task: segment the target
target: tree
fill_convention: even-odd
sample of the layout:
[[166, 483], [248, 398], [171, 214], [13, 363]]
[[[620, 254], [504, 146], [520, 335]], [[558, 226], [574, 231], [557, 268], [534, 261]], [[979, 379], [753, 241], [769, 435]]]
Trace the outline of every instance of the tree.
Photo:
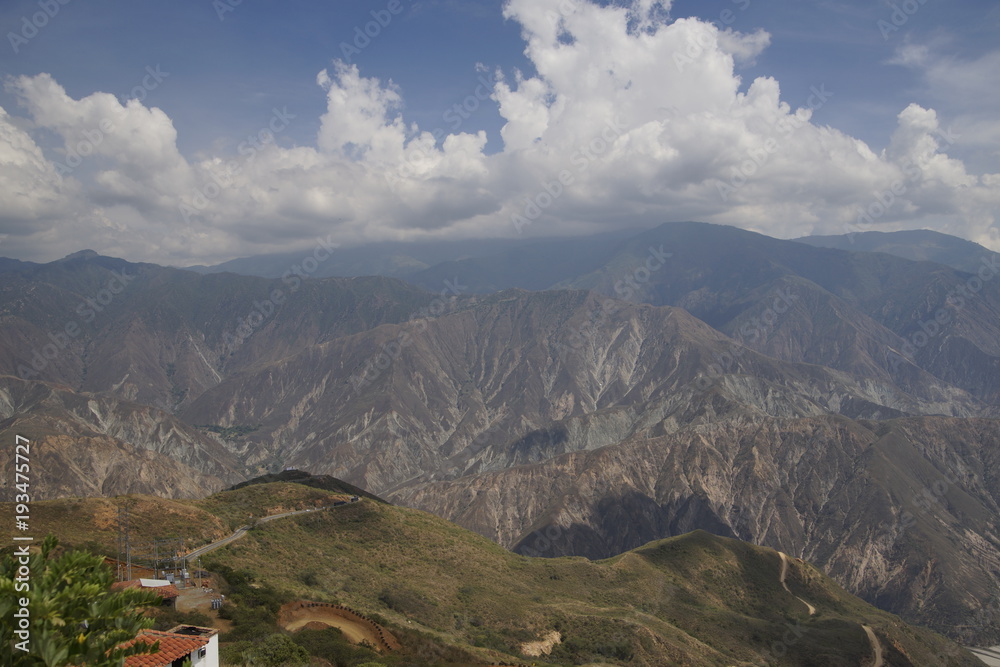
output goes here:
[[[160, 604], [161, 599], [154, 592], [135, 589], [110, 591], [114, 576], [101, 557], [86, 552], [74, 551], [55, 556], [56, 538], [48, 536], [39, 550], [20, 547], [0, 557], [0, 632], [0, 664], [16, 667], [56, 667], [85, 664], [89, 667], [118, 667], [126, 656], [157, 652], [159, 645], [140, 642], [124, 649], [119, 646], [153, 624], [153, 620], [142, 616], [142, 607]], [[22, 607], [27, 610], [26, 619]]]
[[293, 665], [307, 665], [311, 659], [309, 653], [286, 635], [276, 633], [269, 636], [262, 641], [245, 650], [242, 657], [245, 663], [257, 667], [285, 667]]

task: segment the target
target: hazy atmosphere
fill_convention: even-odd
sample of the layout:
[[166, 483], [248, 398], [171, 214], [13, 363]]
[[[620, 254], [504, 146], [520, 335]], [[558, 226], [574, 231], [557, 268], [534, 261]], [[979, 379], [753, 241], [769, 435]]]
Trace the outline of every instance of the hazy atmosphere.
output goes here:
[[0, 546], [0, 666], [41, 667], [1000, 667], [1000, 2], [981, 0], [5, 0], [0, 5], [0, 505], [9, 537]]
[[873, 230], [934, 229], [1000, 250], [1000, 98], [996, 84], [1000, 7], [991, 2], [770, 2], [766, 0], [592, 2], [588, 0], [317, 2], [60, 2], [42, 16], [37, 2], [17, 0], [0, 9], [7, 34], [0, 58], [4, 80], [0, 108], [0, 255], [45, 262], [85, 247], [111, 256], [183, 266], [311, 246], [319, 236], [345, 246], [375, 241], [572, 235], [686, 220], [727, 223], [782, 238]]

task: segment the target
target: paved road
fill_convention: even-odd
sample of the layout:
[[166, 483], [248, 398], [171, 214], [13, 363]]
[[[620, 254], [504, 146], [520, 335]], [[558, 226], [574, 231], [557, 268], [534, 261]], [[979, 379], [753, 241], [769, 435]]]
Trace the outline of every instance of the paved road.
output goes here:
[[[189, 560], [197, 558], [205, 554], [227, 545], [232, 542], [243, 537], [250, 528], [250, 525], [245, 525], [238, 528], [232, 535], [194, 550], [187, 554], [185, 558]], [[295, 515], [303, 514], [314, 511], [319, 511], [331, 508], [336, 506], [330, 505], [322, 507], [300, 510], [262, 517], [257, 520], [258, 523], [266, 522]]]
[[231, 535], [221, 540], [209, 544], [192, 551], [185, 556], [188, 560], [197, 558], [203, 555], [228, 544], [242, 537], [248, 530], [250, 526], [241, 526]]

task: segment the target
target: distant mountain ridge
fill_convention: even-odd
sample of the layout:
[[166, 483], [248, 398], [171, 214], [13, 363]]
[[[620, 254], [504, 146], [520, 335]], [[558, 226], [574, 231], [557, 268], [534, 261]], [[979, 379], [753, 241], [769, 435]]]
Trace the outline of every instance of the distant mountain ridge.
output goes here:
[[[318, 240], [317, 245], [332, 246], [330, 257], [323, 260], [311, 275], [315, 278], [340, 277], [357, 277], [377, 275], [404, 279], [435, 266], [468, 259], [492, 257], [498, 253], [517, 252], [522, 249], [531, 252], [537, 244], [564, 243], [579, 246], [594, 247], [607, 246], [635, 234], [639, 230], [623, 230], [579, 238], [494, 239], [446, 241], [439, 240], [422, 242], [385, 242], [346, 247], [337, 247], [332, 238]], [[245, 257], [210, 266], [190, 266], [185, 269], [205, 274], [226, 272], [268, 278], [280, 278], [313, 254], [313, 247], [291, 252]]]
[[916, 261], [929, 261], [946, 265], [964, 272], [977, 273], [985, 262], [988, 266], [994, 262], [997, 253], [971, 241], [929, 230], [910, 230], [894, 232], [879, 232], [873, 231], [831, 236], [808, 236], [794, 240], [819, 247], [834, 248], [851, 251], [878, 252]]
[[[207, 275], [82, 253], [52, 264], [16, 268], [0, 273], [0, 370], [10, 388], [0, 399], [0, 428], [40, 440], [49, 454], [37, 489], [44, 495], [138, 492], [190, 495], [289, 467], [337, 477], [393, 501], [431, 510], [513, 548], [538, 550], [536, 535], [557, 535], [547, 553], [606, 556], [656, 538], [701, 528], [812, 557], [854, 592], [917, 621], [976, 640], [991, 638], [992, 628], [965, 629], [1000, 584], [996, 446], [996, 418], [1000, 412], [1000, 281], [984, 280], [972, 290], [971, 275], [944, 265], [879, 254], [819, 248], [716, 225], [677, 222], [599, 247], [586, 241], [560, 246], [567, 254], [541, 266], [534, 260], [508, 267], [503, 260], [457, 261], [424, 276], [433, 292], [387, 277], [319, 278], [296, 274], [270, 279], [223, 273]], [[557, 290], [496, 289], [509, 278], [535, 286], [558, 279]], [[518, 251], [528, 258], [549, 256], [556, 249], [541, 243]], [[926, 491], [931, 493], [931, 509], [916, 505]]]
[[[524, 260], [547, 253], [548, 260], [564, 261], [561, 256], [574, 252], [553, 252], [560, 244], [591, 248], [597, 257], [610, 257], [619, 245], [650, 230], [635, 229], [601, 234], [588, 237], [477, 240], [421, 243], [385, 242], [344, 248], [322, 264], [313, 277], [354, 277], [377, 275], [406, 279], [417, 284], [433, 286], [440, 276], [462, 269], [467, 260], [478, 260], [492, 277], [469, 279], [472, 291], [480, 293], [518, 287], [526, 289], [546, 289], [580, 274], [572, 268], [560, 269], [545, 264], [541, 269], [550, 275], [539, 274], [537, 263], [533, 266]], [[931, 261], [966, 272], [977, 272], [984, 257], [990, 262], [996, 253], [974, 242], [930, 230], [908, 230], [893, 232], [866, 231], [841, 235], [800, 237], [792, 240], [814, 246], [858, 252], [877, 252], [915, 261]], [[310, 247], [294, 252], [244, 257], [210, 266], [197, 265], [183, 268], [200, 273], [226, 272], [269, 278], [279, 278], [311, 253]], [[0, 271], [4, 262], [18, 262], [0, 257]]]

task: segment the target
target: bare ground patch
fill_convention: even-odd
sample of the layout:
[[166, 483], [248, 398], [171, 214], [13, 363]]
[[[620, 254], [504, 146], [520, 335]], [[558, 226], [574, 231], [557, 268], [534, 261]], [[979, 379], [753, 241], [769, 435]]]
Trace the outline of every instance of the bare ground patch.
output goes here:
[[395, 651], [402, 647], [395, 637], [381, 626], [362, 614], [341, 605], [304, 601], [296, 601], [285, 604], [279, 612], [279, 624], [285, 629], [293, 632], [306, 627], [315, 628], [319, 624], [340, 629], [349, 641], [358, 644], [364, 641], [380, 652]]

